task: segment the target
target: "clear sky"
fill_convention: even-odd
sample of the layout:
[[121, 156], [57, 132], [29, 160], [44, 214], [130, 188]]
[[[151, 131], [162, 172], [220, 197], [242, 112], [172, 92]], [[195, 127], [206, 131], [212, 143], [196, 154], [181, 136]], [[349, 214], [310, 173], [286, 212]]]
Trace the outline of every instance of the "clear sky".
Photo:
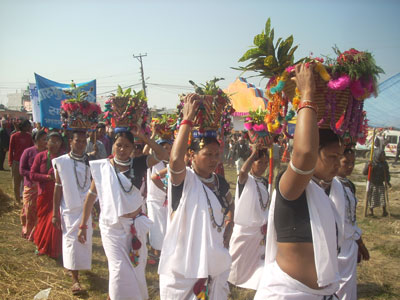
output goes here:
[[[382, 81], [400, 72], [400, 17], [400, 1], [396, 0], [313, 0], [299, 0], [273, 1], [265, 0], [227, 1], [209, 0], [203, 1], [105, 0], [0, 0], [0, 103], [7, 103], [6, 94], [26, 87], [28, 82], [34, 82], [34, 72], [54, 81], [69, 83], [71, 79], [80, 82], [96, 79], [98, 96], [117, 87], [138, 84], [134, 89], [141, 89], [139, 63], [132, 54], [148, 53], [143, 59], [145, 77], [148, 83], [149, 106], [176, 107], [179, 93], [191, 91], [188, 80], [202, 83], [214, 77], [224, 77], [221, 87], [226, 88], [241, 73], [230, 68], [239, 66], [237, 61], [252, 44], [253, 37], [263, 30], [266, 21], [270, 16], [276, 37], [286, 37], [293, 33], [295, 43], [300, 45], [295, 58], [306, 56], [311, 52], [315, 55], [333, 55], [332, 46], [336, 45], [343, 51], [351, 47], [372, 52], [377, 62], [387, 73], [381, 76]], [[252, 77], [251, 83], [264, 86], [266, 82]]]

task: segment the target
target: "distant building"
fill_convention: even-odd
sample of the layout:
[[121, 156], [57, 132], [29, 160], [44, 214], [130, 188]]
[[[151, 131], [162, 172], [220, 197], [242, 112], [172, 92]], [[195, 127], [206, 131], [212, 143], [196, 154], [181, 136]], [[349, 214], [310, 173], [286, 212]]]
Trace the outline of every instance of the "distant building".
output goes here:
[[24, 90], [20, 90], [20, 92], [16, 91], [16, 93], [12, 93], [8, 94], [7, 95], [8, 100], [7, 107], [9, 110], [19, 111], [23, 111], [32, 112], [32, 107], [30, 97], [29, 90], [28, 88]]

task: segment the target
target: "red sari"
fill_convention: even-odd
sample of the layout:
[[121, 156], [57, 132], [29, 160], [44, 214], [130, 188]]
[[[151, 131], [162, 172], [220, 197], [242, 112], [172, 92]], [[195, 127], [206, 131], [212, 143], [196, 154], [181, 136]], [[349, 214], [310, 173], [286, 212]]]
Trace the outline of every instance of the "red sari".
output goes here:
[[58, 258], [62, 252], [62, 231], [59, 229], [54, 227], [52, 223], [53, 209], [53, 195], [55, 183], [53, 180], [48, 179], [47, 175], [55, 173], [51, 164], [51, 160], [57, 156], [49, 157], [48, 151], [42, 151], [35, 158], [31, 170], [31, 176], [32, 180], [38, 182], [37, 215], [37, 225], [34, 234], [34, 242], [36, 245], [39, 254], [45, 254], [53, 258]]

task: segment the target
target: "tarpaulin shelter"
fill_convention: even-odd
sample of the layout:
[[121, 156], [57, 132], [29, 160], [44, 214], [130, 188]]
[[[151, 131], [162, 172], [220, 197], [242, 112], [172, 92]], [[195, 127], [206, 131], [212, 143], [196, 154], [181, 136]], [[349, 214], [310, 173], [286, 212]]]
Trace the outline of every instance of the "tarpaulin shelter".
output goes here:
[[378, 95], [376, 99], [373, 98], [365, 100], [364, 109], [367, 113], [367, 117], [369, 120], [368, 125], [374, 127], [391, 127], [395, 128], [400, 129], [400, 116], [399, 118], [400, 110], [400, 73], [397, 74], [381, 83], [378, 87]]
[[223, 91], [230, 97], [235, 112], [233, 115], [233, 122], [234, 130], [245, 130], [243, 125], [244, 123], [244, 116], [248, 115], [249, 110], [255, 110], [259, 108], [265, 109], [267, 105], [268, 101], [265, 95], [263, 90], [250, 83], [248, 83], [246, 79], [239, 76], [235, 81], [228, 86], [229, 87]]

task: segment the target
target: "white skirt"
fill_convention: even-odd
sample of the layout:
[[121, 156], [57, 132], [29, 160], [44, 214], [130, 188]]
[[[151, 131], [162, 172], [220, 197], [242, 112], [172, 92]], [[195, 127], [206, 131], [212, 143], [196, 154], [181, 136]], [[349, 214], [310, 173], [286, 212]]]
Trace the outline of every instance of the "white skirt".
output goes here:
[[318, 290], [312, 289], [303, 284], [282, 271], [276, 261], [272, 262], [264, 267], [263, 276], [256, 294], [254, 300], [325, 300], [334, 300], [339, 298], [332, 296], [337, 290], [338, 285], [332, 284], [323, 289]]
[[[193, 288], [198, 279], [194, 278], [186, 278], [176, 275], [174, 277], [166, 275], [160, 274], [160, 300], [198, 300], [196, 296], [193, 291]], [[229, 270], [219, 275], [211, 277], [211, 280], [209, 288], [209, 300], [224, 300], [228, 299], [229, 290], [229, 286], [227, 280], [229, 274]]]
[[137, 235], [142, 245], [139, 251], [139, 263], [135, 268], [132, 264], [129, 255], [132, 245], [132, 236], [131, 229], [132, 219], [120, 217], [119, 222], [113, 225], [108, 225], [102, 222], [100, 223], [101, 236], [104, 250], [108, 260], [109, 278], [109, 295], [112, 300], [139, 300], [148, 299], [148, 294], [145, 273], [147, 258], [146, 236], [148, 229], [151, 225], [151, 221], [145, 216], [135, 218], [134, 223]]
[[162, 248], [164, 238], [166, 231], [167, 226], [168, 208], [166, 205], [164, 207], [164, 200], [156, 200], [149, 198], [147, 200], [147, 210], [149, 219], [153, 221], [153, 225], [150, 227], [149, 234], [149, 242], [152, 248], [156, 250], [161, 250]]
[[257, 290], [262, 275], [265, 258], [265, 245], [261, 244], [264, 238], [260, 227], [254, 227], [242, 226], [235, 224], [231, 238], [229, 251], [232, 257], [232, 263], [228, 281], [234, 285], [244, 288]]
[[357, 273], [356, 275], [357, 264], [358, 246], [356, 242], [352, 239], [346, 239], [341, 248], [338, 258], [339, 272], [341, 277], [339, 290], [337, 294], [340, 300], [357, 300]]
[[83, 244], [78, 241], [78, 233], [83, 211], [79, 209], [74, 212], [64, 213], [61, 214], [62, 240], [62, 247], [63, 265], [65, 269], [72, 270], [91, 270], [92, 252], [92, 235], [93, 231], [92, 226], [92, 221], [91, 216], [87, 223], [88, 227], [86, 233], [86, 242]]

